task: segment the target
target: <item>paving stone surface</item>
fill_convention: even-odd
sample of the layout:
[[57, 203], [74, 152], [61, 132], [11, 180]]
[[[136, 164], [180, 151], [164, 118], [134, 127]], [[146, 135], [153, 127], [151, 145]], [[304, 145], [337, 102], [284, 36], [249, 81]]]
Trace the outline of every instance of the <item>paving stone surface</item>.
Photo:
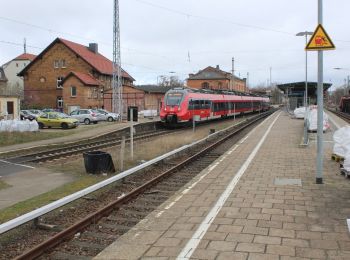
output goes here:
[[[224, 156], [217, 160], [219, 164], [213, 169], [209, 167], [201, 173], [205, 177], [189, 190], [182, 192], [200, 179], [199, 175], [183, 189], [148, 216], [146, 220], [139, 224], [100, 254], [95, 259], [174, 259], [180, 256], [189, 241], [194, 245], [187, 253], [186, 257], [194, 259], [350, 259], [350, 238], [346, 220], [350, 215], [350, 181], [339, 174], [339, 164], [331, 160], [332, 146], [332, 130], [324, 134], [324, 184], [315, 184], [316, 154], [316, 134], [310, 134], [310, 143], [308, 147], [299, 147], [303, 133], [303, 120], [292, 119], [286, 112], [277, 112], [249, 134], [249, 137], [228, 151]], [[250, 164], [212, 220], [205, 220], [208, 214], [226, 188], [263, 137], [272, 122], [277, 118], [277, 120]], [[275, 179], [301, 179], [301, 186], [286, 182], [275, 183]], [[199, 234], [195, 233], [204, 220], [205, 231]], [[152, 234], [152, 228], [158, 223], [168, 223], [168, 225], [160, 225]], [[180, 196], [172, 207], [168, 206]]]

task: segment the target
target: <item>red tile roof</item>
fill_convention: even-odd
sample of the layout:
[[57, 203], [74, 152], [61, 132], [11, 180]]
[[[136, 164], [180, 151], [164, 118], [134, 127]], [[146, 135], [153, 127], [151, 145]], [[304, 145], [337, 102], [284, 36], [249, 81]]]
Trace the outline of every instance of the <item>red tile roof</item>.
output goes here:
[[20, 55], [13, 60], [29, 60], [31, 61], [35, 59], [36, 55], [31, 54], [27, 53], [24, 53]]
[[[98, 53], [95, 53], [89, 50], [87, 46], [76, 43], [60, 38], [56, 38], [53, 42], [40, 53], [33, 61], [20, 72], [17, 74], [22, 77], [28, 69], [54, 45], [59, 42], [63, 44], [90, 65], [101, 74], [112, 75], [113, 73], [113, 63], [109, 59]], [[131, 81], [135, 81], [135, 79], [129, 75], [126, 71], [122, 69], [122, 77], [130, 79]]]
[[101, 82], [96, 79], [91, 75], [79, 72], [72, 72], [68, 74], [64, 81], [69, 78], [69, 77], [74, 75], [76, 77], [84, 84], [87, 85], [98, 86], [102, 84]]
[[[61, 42], [78, 55], [88, 63], [99, 72], [103, 74], [112, 75], [113, 73], [113, 65], [112, 61], [111, 61], [99, 53], [95, 53], [89, 50], [88, 47], [83, 45], [79, 44], [60, 38], [58, 38]], [[122, 77], [130, 78], [130, 79], [134, 80], [128, 73], [123, 70], [122, 71]]]

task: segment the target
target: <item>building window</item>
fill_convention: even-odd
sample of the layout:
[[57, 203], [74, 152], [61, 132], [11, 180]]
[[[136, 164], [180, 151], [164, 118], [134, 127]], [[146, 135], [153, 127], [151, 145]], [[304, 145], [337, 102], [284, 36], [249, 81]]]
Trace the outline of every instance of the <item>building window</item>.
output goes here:
[[61, 97], [57, 97], [57, 107], [59, 108], [63, 108], [63, 98]]
[[61, 68], [66, 68], [66, 62], [63, 58], [60, 63], [61, 63]]
[[71, 86], [71, 97], [76, 97], [77, 93], [76, 87], [75, 86]]
[[60, 66], [59, 61], [59, 60], [54, 60], [54, 68], [59, 68], [59, 64]]
[[57, 80], [57, 88], [63, 88], [62, 82], [64, 78], [65, 77], [58, 77]]
[[202, 85], [202, 89], [209, 89], [209, 83], [208, 82], [204, 82], [200, 85]]
[[221, 89], [222, 89], [222, 82], [219, 82], [218, 84], [218, 88]]

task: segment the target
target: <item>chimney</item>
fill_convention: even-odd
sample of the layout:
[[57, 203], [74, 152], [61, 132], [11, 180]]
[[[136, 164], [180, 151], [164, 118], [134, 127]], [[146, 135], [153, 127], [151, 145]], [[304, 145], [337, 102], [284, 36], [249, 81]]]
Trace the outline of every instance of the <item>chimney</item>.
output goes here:
[[220, 69], [219, 65], [216, 65], [216, 69], [220, 70], [218, 69]]
[[98, 44], [96, 43], [89, 43], [89, 47], [88, 48], [90, 51], [95, 53], [96, 55], [98, 52]]

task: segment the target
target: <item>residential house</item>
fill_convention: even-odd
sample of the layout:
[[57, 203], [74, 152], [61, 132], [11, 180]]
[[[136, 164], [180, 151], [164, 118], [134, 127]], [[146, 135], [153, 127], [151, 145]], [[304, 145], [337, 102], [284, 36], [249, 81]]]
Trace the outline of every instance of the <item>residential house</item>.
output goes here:
[[7, 82], [7, 87], [11, 90], [13, 94], [20, 95], [23, 100], [23, 96], [24, 98], [23, 91], [24, 87], [23, 78], [19, 77], [17, 74], [25, 68], [36, 56], [32, 54], [26, 53], [24, 53], [10, 61], [2, 65], [8, 81]]
[[244, 78], [242, 79], [238, 77], [234, 76], [234, 81], [231, 73], [223, 71], [220, 68], [218, 64], [215, 68], [210, 66], [200, 71], [195, 74], [189, 74], [189, 78], [187, 80], [187, 86], [191, 88], [200, 89], [224, 90], [234, 90], [243, 92], [247, 92], [246, 79]]
[[9, 89], [7, 84], [8, 80], [2, 67], [0, 67], [0, 120], [3, 119], [15, 119], [19, 118], [20, 100], [20, 96], [13, 93], [11, 89]]
[[[31, 107], [46, 108], [56, 108], [68, 112], [77, 108], [104, 107], [105, 98], [104, 93], [111, 91], [113, 74], [113, 63], [98, 52], [98, 45], [95, 43], [90, 43], [88, 47], [83, 45], [60, 38], [57, 38], [46, 48], [25, 68], [18, 74], [24, 77], [24, 92], [25, 96], [24, 101], [26, 106]], [[132, 86], [134, 79], [126, 71], [122, 70], [122, 81], [123, 87]]]

